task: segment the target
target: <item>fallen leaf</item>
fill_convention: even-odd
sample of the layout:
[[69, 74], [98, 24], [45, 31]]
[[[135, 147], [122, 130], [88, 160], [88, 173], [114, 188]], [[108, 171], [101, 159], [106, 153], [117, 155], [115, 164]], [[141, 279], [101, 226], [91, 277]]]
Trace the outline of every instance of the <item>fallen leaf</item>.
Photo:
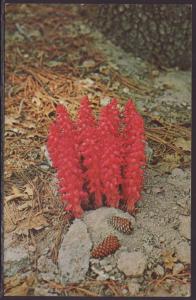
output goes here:
[[180, 164], [180, 160], [181, 156], [179, 154], [175, 153], [173, 154], [166, 154], [161, 162], [157, 164], [157, 168], [163, 172], [166, 173], [166, 172], [170, 172], [174, 169], [178, 167]]
[[30, 184], [25, 184], [27, 185], [24, 185], [25, 191], [23, 192], [29, 196], [29, 197], [33, 196], [33, 189]]
[[30, 37], [35, 37], [39, 38], [41, 35], [40, 31], [36, 29], [34, 30], [32, 30], [28, 33]]
[[34, 96], [32, 99], [32, 103], [39, 107], [43, 106], [42, 105], [42, 102], [40, 100], [38, 96]]
[[18, 275], [17, 273], [17, 275], [10, 277], [5, 278], [4, 282], [5, 286], [5, 290], [7, 290], [16, 286], [20, 284], [21, 283], [21, 279]]
[[26, 282], [23, 282], [22, 284], [10, 289], [9, 291], [5, 293], [5, 296], [26, 296], [28, 294], [29, 288]]
[[64, 289], [64, 286], [58, 283], [50, 281], [49, 284], [50, 288], [57, 289], [61, 289], [59, 290]]
[[20, 194], [21, 192], [18, 188], [18, 187], [14, 185], [15, 186], [12, 186], [13, 195], [14, 194]]
[[170, 250], [168, 250], [164, 252], [163, 255], [163, 261], [166, 269], [172, 270], [176, 261], [177, 261], [177, 259], [174, 254], [174, 251]]
[[52, 67], [60, 66], [64, 63], [63, 62], [55, 61], [51, 61], [46, 64], [50, 67]]
[[36, 216], [32, 216], [28, 221], [27, 219], [19, 224], [18, 229], [17, 227], [17, 232], [18, 234], [22, 234], [23, 232], [27, 233], [28, 230], [32, 229], [39, 230], [43, 228], [48, 226], [49, 224], [46, 219], [43, 215], [40, 215]]
[[12, 223], [8, 222], [5, 221], [4, 224], [4, 229], [6, 233], [8, 233], [14, 231], [16, 229], [16, 225]]
[[5, 201], [8, 202], [15, 199], [20, 198], [25, 198], [26, 196], [26, 194], [20, 193], [16, 194], [14, 194], [7, 196], [5, 196]]
[[26, 121], [24, 125], [23, 123], [23, 127], [25, 127], [27, 129], [35, 129], [36, 128], [36, 124], [33, 123], [29, 121], [27, 123]]
[[176, 147], [181, 148], [185, 151], [191, 151], [191, 140], [187, 140], [181, 137], [180, 137], [176, 139], [174, 143]]
[[17, 206], [17, 209], [21, 211], [22, 210], [26, 209], [27, 208], [31, 208], [33, 205], [32, 201], [26, 201], [24, 204]]
[[[9, 129], [5, 128], [5, 135], [8, 135], [10, 133], [8, 131], [14, 132], [18, 134], [24, 134], [25, 132], [25, 130], [21, 128], [18, 128], [15, 127], [11, 128], [7, 128]], [[15, 126], [14, 124], [13, 126]]]
[[12, 126], [15, 124], [18, 124], [20, 122], [14, 118], [16, 117], [9, 116], [5, 116], [5, 125]]
[[[25, 296], [28, 294], [29, 288], [31, 288], [33, 284], [35, 281], [35, 276], [36, 275], [32, 274], [24, 279], [23, 280], [17, 275], [14, 276], [10, 278], [6, 278], [5, 281], [5, 296]], [[25, 282], [22, 282], [23, 281]]]

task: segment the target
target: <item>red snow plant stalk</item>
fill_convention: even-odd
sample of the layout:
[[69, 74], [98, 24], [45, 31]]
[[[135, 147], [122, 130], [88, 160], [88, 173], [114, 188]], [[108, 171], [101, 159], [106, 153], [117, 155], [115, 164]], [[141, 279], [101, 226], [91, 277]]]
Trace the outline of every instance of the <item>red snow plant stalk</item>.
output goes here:
[[82, 100], [76, 121], [71, 120], [67, 111], [63, 105], [58, 105], [56, 109], [56, 119], [50, 126], [47, 144], [48, 151], [54, 168], [56, 168], [59, 182], [59, 189], [64, 205], [66, 211], [70, 211], [75, 217], [80, 217], [85, 209], [96, 208], [104, 205], [113, 207], [126, 209], [129, 212], [133, 212], [135, 208], [136, 202], [140, 199], [143, 182], [143, 168], [145, 165], [145, 158], [144, 123], [141, 115], [137, 112], [133, 103], [130, 99], [125, 106], [124, 112], [121, 117], [116, 99], [101, 109], [100, 115], [97, 121], [93, 115], [88, 98], [84, 97]]

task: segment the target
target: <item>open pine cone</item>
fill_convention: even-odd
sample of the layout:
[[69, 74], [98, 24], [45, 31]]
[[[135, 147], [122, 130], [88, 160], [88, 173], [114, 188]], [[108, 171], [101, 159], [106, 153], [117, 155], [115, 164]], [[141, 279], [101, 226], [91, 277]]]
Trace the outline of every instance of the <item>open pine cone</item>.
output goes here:
[[132, 232], [132, 225], [130, 221], [128, 219], [116, 216], [113, 216], [109, 221], [110, 224], [117, 230], [124, 233], [129, 234]]
[[91, 253], [92, 257], [97, 258], [101, 258], [109, 255], [110, 254], [114, 253], [120, 246], [120, 245], [119, 241], [117, 237], [113, 235], [110, 235], [107, 237], [99, 244], [93, 249]]

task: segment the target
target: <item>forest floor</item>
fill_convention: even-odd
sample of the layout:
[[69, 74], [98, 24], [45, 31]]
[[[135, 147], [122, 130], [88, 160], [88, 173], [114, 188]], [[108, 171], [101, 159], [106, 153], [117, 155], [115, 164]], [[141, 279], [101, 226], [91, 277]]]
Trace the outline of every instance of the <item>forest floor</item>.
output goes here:
[[[177, 69], [160, 69], [123, 50], [104, 38], [102, 34], [84, 24], [74, 5], [6, 4], [5, 21], [5, 101], [4, 184], [4, 295], [28, 295], [127, 296], [190, 296], [190, 230], [191, 198], [190, 191], [191, 173], [190, 169], [191, 157], [191, 71], [181, 71]], [[55, 104], [60, 103], [65, 105], [74, 119], [81, 97], [88, 94], [95, 114], [98, 115], [100, 107], [106, 104], [113, 97], [117, 99], [121, 108], [128, 99], [133, 99], [139, 112], [144, 116], [148, 161], [145, 177], [145, 182], [142, 199], [138, 204], [133, 234], [123, 241], [127, 251], [141, 251], [145, 254], [146, 266], [144, 273], [138, 278], [130, 278], [115, 267], [114, 256], [110, 256], [107, 264], [112, 266], [107, 269], [101, 261], [92, 261], [85, 279], [78, 283], [70, 282], [62, 285], [58, 272], [58, 252], [62, 238], [72, 224], [65, 217], [60, 199], [52, 184], [55, 172], [49, 165], [46, 155], [46, 144], [49, 125], [55, 117]], [[49, 271], [40, 267], [44, 259], [48, 265]], [[88, 225], [88, 211], [82, 221]], [[107, 277], [99, 279], [100, 274]]]

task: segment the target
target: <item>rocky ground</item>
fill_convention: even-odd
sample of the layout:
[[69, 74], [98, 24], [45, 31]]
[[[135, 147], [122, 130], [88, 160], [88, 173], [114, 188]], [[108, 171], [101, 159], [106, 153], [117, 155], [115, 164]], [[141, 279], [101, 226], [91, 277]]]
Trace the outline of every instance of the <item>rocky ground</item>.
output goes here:
[[[64, 230], [62, 241], [59, 251], [57, 266], [51, 261], [51, 240], [48, 233], [43, 238], [42, 247], [40, 243], [39, 256], [37, 260], [37, 273], [38, 283], [34, 290], [34, 295], [49, 295], [62, 294], [62, 287], [68, 283], [77, 283], [91, 278], [99, 282], [110, 280], [119, 282], [125, 286], [120, 292], [125, 296], [135, 295], [184, 296], [190, 295], [190, 283], [186, 276], [191, 262], [190, 251], [190, 205], [191, 201], [190, 192], [190, 171], [176, 168], [171, 174], [163, 177], [152, 171], [146, 173], [146, 183], [143, 194], [143, 199], [138, 204], [139, 210], [134, 217], [117, 209], [104, 207], [96, 210], [86, 212], [81, 220], [74, 220], [68, 231]], [[33, 266], [33, 261], [29, 261], [35, 250], [32, 246], [27, 248], [17, 242], [14, 247], [11, 243], [12, 234], [5, 239], [5, 275], [11, 277], [23, 271], [23, 276], [30, 274]], [[121, 246], [117, 252], [102, 259], [91, 258], [90, 249], [110, 234], [115, 234], [119, 239]], [[114, 229], [108, 222], [109, 218], [115, 215], [129, 218], [134, 228], [130, 235], [123, 234]], [[101, 295], [112, 295], [111, 288], [104, 288]], [[165, 278], [161, 286], [161, 293], [159, 285], [152, 284], [153, 280], [156, 284], [160, 278]], [[91, 291], [100, 294], [100, 286], [95, 287]], [[53, 287], [48, 288], [53, 281]]]
[[[190, 183], [191, 179], [190, 162], [184, 165], [179, 163], [174, 154], [168, 154], [169, 158], [155, 164], [154, 159], [157, 149], [152, 141], [148, 139], [147, 148], [148, 164], [146, 169], [144, 189], [135, 216], [116, 209], [103, 207], [93, 211], [87, 211], [81, 219], [66, 221], [62, 215], [58, 217], [51, 215], [47, 220], [42, 218], [42, 213], [38, 212], [34, 220], [37, 224], [31, 227], [25, 226], [5, 231], [4, 238], [4, 267], [5, 289], [6, 295], [26, 295], [47, 296], [52, 295], [119, 296], [190, 296], [191, 234], [190, 226], [191, 222], [191, 202]], [[133, 98], [139, 111], [145, 116], [161, 117], [171, 124], [190, 124], [191, 115], [191, 72], [174, 69], [159, 70], [155, 67], [115, 46], [100, 33], [90, 28], [78, 17], [74, 22], [67, 24], [63, 30], [68, 35], [73, 37], [87, 34], [93, 38], [94, 48], [105, 56], [105, 61], [102, 65], [95, 68], [96, 63], [92, 57], [82, 61], [82, 57], [77, 57], [81, 62], [80, 67], [86, 74], [78, 80], [88, 87], [88, 97], [97, 96], [102, 98], [100, 105], [105, 105], [116, 91], [125, 98]], [[102, 259], [91, 258], [91, 249], [104, 239], [108, 234], [115, 234], [119, 239], [121, 246], [115, 253]], [[114, 229], [108, 221], [114, 215], [128, 218], [131, 222], [133, 229], [130, 235], [121, 233]], [[138, 92], [137, 85], [130, 87], [125, 87], [117, 76], [115, 80], [108, 74], [109, 66], [124, 76], [131, 76], [136, 84], [139, 80], [144, 89], [149, 89], [146, 93]], [[51, 174], [49, 179], [53, 192], [53, 197], [58, 197], [56, 187], [54, 171], [45, 157], [43, 144], [38, 151], [43, 153], [41, 165], [43, 171]], [[176, 142], [185, 151], [184, 158], [185, 163], [190, 157], [190, 140], [186, 140], [182, 137], [177, 137]], [[108, 92], [101, 92], [96, 90], [95, 79], [100, 77], [108, 83]], [[76, 59], [76, 52], [67, 54], [70, 60]], [[77, 55], [83, 55], [79, 48]], [[94, 72], [87, 73], [92, 67]]]

